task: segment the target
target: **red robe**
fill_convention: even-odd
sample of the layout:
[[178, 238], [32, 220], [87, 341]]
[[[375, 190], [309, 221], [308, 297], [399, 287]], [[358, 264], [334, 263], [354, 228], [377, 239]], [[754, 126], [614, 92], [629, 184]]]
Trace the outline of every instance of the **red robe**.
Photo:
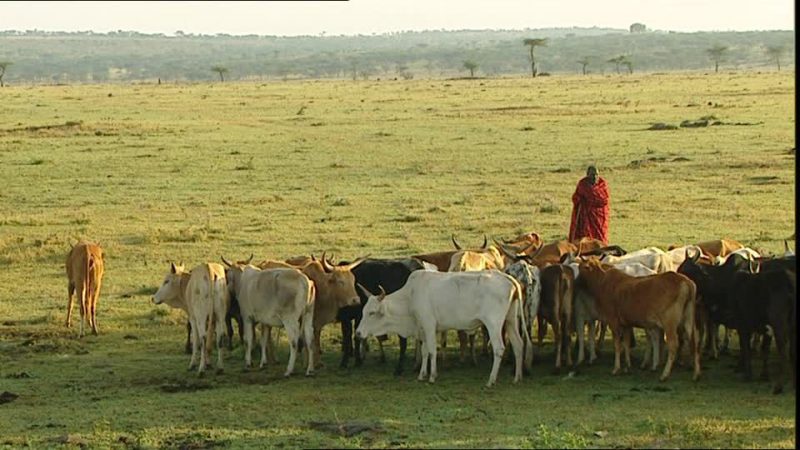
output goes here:
[[594, 238], [600, 240], [606, 245], [608, 244], [609, 203], [610, 197], [606, 181], [599, 176], [594, 186], [589, 183], [588, 178], [585, 177], [578, 182], [575, 192], [572, 197], [573, 205], [569, 235], [569, 240], [574, 241], [584, 237]]

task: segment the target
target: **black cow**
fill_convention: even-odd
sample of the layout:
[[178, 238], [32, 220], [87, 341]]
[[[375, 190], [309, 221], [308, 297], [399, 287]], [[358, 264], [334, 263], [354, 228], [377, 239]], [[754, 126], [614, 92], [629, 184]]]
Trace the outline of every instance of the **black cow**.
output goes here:
[[786, 343], [791, 346], [789, 355], [793, 384], [795, 386], [795, 368], [796, 342], [794, 338], [796, 323], [795, 309], [796, 287], [796, 273], [790, 270], [777, 268], [758, 273], [736, 272], [730, 287], [726, 313], [731, 315], [727, 319], [739, 333], [741, 350], [740, 362], [746, 380], [752, 380], [751, 355], [751, 338], [754, 331], [763, 334], [762, 355], [763, 363], [762, 378], [768, 379], [767, 360], [770, 337], [766, 332], [767, 324], [772, 330], [781, 364], [781, 372], [775, 382], [773, 393], [777, 394], [782, 392], [786, 376]]
[[[713, 357], [717, 359], [717, 352], [718, 328], [719, 324], [728, 325], [721, 321], [719, 306], [726, 302], [727, 292], [734, 274], [738, 271], [749, 271], [749, 262], [747, 258], [739, 254], [732, 254], [722, 266], [715, 266], [697, 263], [702, 254], [698, 253], [686, 258], [676, 271], [687, 276], [697, 285], [698, 307], [704, 308], [700, 314], [707, 319], [706, 333], [706, 350], [711, 349]], [[726, 342], [723, 343], [723, 347], [727, 348], [727, 330], [726, 332]]]
[[[352, 270], [356, 281], [370, 291], [379, 292], [379, 285], [383, 287], [386, 293], [391, 293], [400, 289], [406, 282], [411, 273], [416, 270], [423, 270], [424, 266], [420, 261], [412, 258], [391, 260], [385, 259], [367, 259], [358, 266]], [[342, 358], [340, 366], [344, 368], [348, 366], [350, 356], [355, 356], [356, 366], [360, 366], [363, 362], [360, 348], [363, 340], [356, 338], [353, 344], [353, 335], [361, 320], [363, 307], [367, 303], [367, 298], [361, 289], [356, 289], [361, 300], [361, 305], [340, 308], [337, 318], [341, 323], [342, 331]], [[395, 374], [399, 375], [403, 372], [407, 343], [407, 338], [400, 337], [400, 352]], [[345, 264], [345, 261], [338, 264]], [[384, 359], [382, 351], [382, 361]]]

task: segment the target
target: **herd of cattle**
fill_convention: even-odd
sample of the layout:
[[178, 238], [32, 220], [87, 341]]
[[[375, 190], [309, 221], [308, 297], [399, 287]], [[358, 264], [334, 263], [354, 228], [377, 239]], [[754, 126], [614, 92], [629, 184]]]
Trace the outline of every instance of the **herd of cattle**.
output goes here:
[[[596, 345], [602, 344], [606, 326], [612, 330], [615, 354], [613, 374], [630, 370], [634, 328], [645, 329], [648, 344], [641, 364], [657, 371], [666, 346], [666, 359], [660, 379], [666, 380], [684, 348], [690, 357], [695, 381], [700, 377], [701, 341], [714, 359], [719, 355], [718, 326], [725, 326], [725, 349], [730, 330], [737, 330], [740, 342], [739, 368], [747, 379], [751, 378], [752, 341], [761, 340], [762, 377], [767, 377], [767, 353], [774, 338], [782, 368], [772, 392], [781, 393], [789, 371], [795, 386], [796, 336], [796, 257], [785, 242], [786, 253], [779, 257], [765, 257], [733, 240], [723, 239], [663, 249], [651, 247], [632, 252], [591, 239], [544, 243], [537, 233], [527, 233], [510, 240], [484, 242], [480, 248], [464, 249], [452, 238], [455, 249], [394, 259], [359, 258], [351, 262], [308, 256], [294, 257], [284, 261], [268, 260], [253, 264], [253, 256], [243, 261], [201, 264], [189, 270], [174, 262], [152, 301], [188, 312], [186, 352], [192, 352], [190, 367], [204, 372], [214, 343], [218, 354], [217, 369], [223, 369], [222, 348], [232, 348], [234, 319], [238, 323], [246, 367], [250, 367], [255, 326], [260, 325], [261, 366], [276, 362], [272, 328], [283, 328], [288, 336], [290, 354], [285, 376], [292, 375], [299, 352], [306, 358], [306, 376], [321, 366], [321, 330], [327, 323], [342, 322], [342, 368], [353, 358], [360, 366], [367, 338], [375, 336], [380, 344], [391, 334], [399, 335], [400, 353], [395, 373], [403, 372], [408, 338], [415, 339], [420, 380], [437, 378], [437, 351], [446, 348], [448, 330], [457, 330], [462, 362], [469, 351], [476, 362], [475, 336], [482, 330], [484, 352], [491, 348], [493, 364], [487, 387], [495, 383], [507, 341], [514, 351], [516, 383], [533, 360], [532, 321], [538, 322], [537, 338], [540, 345], [550, 325], [555, 341], [555, 369], [585, 362], [584, 340], [588, 341], [590, 365], [596, 358]], [[83, 241], [72, 248], [67, 259], [69, 301], [66, 324], [70, 327], [74, 293], [79, 293], [81, 315], [79, 336], [83, 336], [85, 319], [97, 335], [96, 305], [104, 271], [102, 248]], [[571, 336], [577, 334], [577, 359], [573, 361]]]

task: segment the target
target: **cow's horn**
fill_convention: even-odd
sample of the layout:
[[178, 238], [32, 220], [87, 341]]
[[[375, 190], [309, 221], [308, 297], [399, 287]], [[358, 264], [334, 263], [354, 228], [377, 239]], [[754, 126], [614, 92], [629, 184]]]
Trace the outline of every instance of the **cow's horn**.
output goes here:
[[244, 263], [245, 265], [250, 264], [250, 263], [253, 259], [254, 258], [254, 254], [252, 252], [248, 260]]
[[386, 292], [382, 286], [383, 285], [379, 285], [378, 287], [380, 291], [379, 298], [381, 301], [385, 298], [386, 294]]
[[364, 293], [367, 298], [374, 296], [369, 290], [360, 283], [356, 283], [360, 290]]
[[481, 248], [482, 249], [486, 249], [487, 247], [487, 237], [485, 233], [484, 235], [484, 239], [483, 244]]
[[324, 250], [322, 256], [321, 261], [320, 261], [323, 267], [323, 269], [327, 272], [332, 272], [334, 269], [330, 264], [325, 257], [326, 253]]
[[457, 242], [455, 238], [454, 234], [452, 234], [451, 237], [452, 242], [456, 249], [458, 250], [462, 250], [462, 248]]
[[358, 258], [353, 262], [346, 266], [346, 270], [353, 270], [367, 259], [369, 258], [370, 254], [367, 255], [359, 258]]
[[789, 252], [790, 250], [788, 243], [788, 241], [786, 240], [784, 240], [785, 252]]
[[231, 268], [233, 265], [228, 261], [221, 255], [221, 259], [224, 264], [228, 267]]
[[170, 269], [172, 274], [175, 274], [177, 271], [176, 266], [173, 261], [172, 263], [171, 261], [171, 267]]

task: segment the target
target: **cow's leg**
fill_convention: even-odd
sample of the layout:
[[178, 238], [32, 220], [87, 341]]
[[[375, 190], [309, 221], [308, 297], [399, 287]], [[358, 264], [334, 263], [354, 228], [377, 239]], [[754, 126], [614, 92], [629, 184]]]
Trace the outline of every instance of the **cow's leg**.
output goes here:
[[399, 341], [399, 353], [397, 365], [394, 374], [397, 376], [403, 375], [402, 374], [404, 367], [406, 355], [407, 347], [407, 342], [408, 342], [407, 338], [398, 335]]
[[591, 365], [597, 358], [595, 346], [596, 342], [595, 340], [596, 324], [596, 320], [589, 320], [589, 332], [587, 337], [589, 349], [589, 364]]
[[622, 343], [622, 329], [619, 327], [612, 327], [612, 336], [614, 343], [615, 354], [614, 367], [612, 371], [612, 375], [618, 375], [621, 369], [620, 365], [620, 359]]
[[660, 360], [662, 348], [661, 344], [663, 340], [663, 333], [661, 329], [656, 329], [653, 336], [651, 336], [652, 349], [653, 353], [653, 359], [651, 369], [652, 371], [656, 371], [660, 363]]
[[376, 339], [378, 343], [379, 349], [379, 363], [384, 365], [386, 361], [385, 350], [383, 346], [384, 341], [388, 340], [388, 336], [384, 335], [380, 336], [377, 336]]
[[729, 348], [729, 343], [730, 339], [731, 329], [726, 326], [725, 327], [723, 341], [720, 347], [719, 352], [721, 354], [728, 354], [730, 353]]
[[[772, 329], [775, 337], [776, 348], [780, 363], [780, 370], [779, 374], [776, 378], [774, 387], [773, 388], [773, 394], [780, 394], [783, 390], [783, 388], [787, 374], [786, 353], [786, 330], [781, 326], [777, 326], [778, 330]], [[765, 335], [764, 340], [768, 339], [769, 335]]]
[[253, 342], [253, 336], [254, 330], [253, 321], [248, 318], [244, 318], [244, 329], [245, 351], [245, 369], [252, 367], [251, 355]]
[[187, 319], [186, 326], [187, 334], [185, 346], [185, 354], [191, 354], [192, 350], [191, 338], [192, 330], [191, 326], [191, 322]]
[[217, 354], [217, 373], [221, 373], [224, 369], [223, 352], [223, 348], [228, 344], [224, 342], [227, 337], [226, 330], [226, 323], [225, 316], [226, 312], [224, 303], [218, 301], [215, 305], [216, 310], [214, 318], [215, 318], [215, 335]]
[[562, 321], [563, 327], [562, 336], [563, 334], [564, 345], [566, 346], [567, 358], [567, 364], [569, 367], [573, 367], [573, 360], [571, 340], [571, 332], [570, 327], [572, 323], [572, 318], [570, 317]]
[[491, 343], [493, 350], [493, 366], [486, 386], [490, 387], [495, 384], [500, 365], [505, 348], [504, 346], [502, 332], [502, 325], [499, 325], [489, 322], [485, 324], [489, 333]]
[[70, 281], [68, 284], [68, 296], [67, 315], [65, 324], [67, 328], [71, 327], [72, 311], [73, 311], [75, 292], [75, 285]]
[[92, 329], [92, 334], [97, 335], [98, 333], [98, 328], [96, 316], [96, 308], [97, 302], [99, 298], [100, 288], [100, 280], [97, 284], [93, 289], [91, 293], [90, 302], [90, 321]]
[[577, 357], [576, 366], [581, 365], [584, 360], [585, 356], [584, 351], [584, 342], [585, 324], [582, 319], [576, 319], [576, 336], [578, 349], [577, 353]]
[[561, 364], [561, 356], [563, 343], [561, 333], [561, 319], [557, 316], [554, 321], [550, 323], [553, 331], [554, 339], [555, 355], [556, 353], [554, 373], [558, 374], [560, 372]]
[[[751, 339], [751, 349], [755, 349], [761, 347], [762, 340], [762, 334], [758, 332], [754, 332]], [[759, 351], [760, 353], [760, 348]]]
[[654, 348], [654, 341], [652, 337], [652, 329], [645, 329], [647, 336], [648, 345], [647, 345], [643, 354], [642, 359], [640, 366], [640, 370], [645, 370], [648, 362], [651, 358], [651, 353], [655, 353]]
[[[321, 327], [314, 327], [313, 332], [313, 348], [315, 364], [315, 368], [322, 368], [324, 365], [321, 359]], [[309, 347], [309, 351], [311, 350]]]
[[488, 330], [484, 327], [482, 327], [482, 334], [481, 332], [483, 342], [482, 355], [487, 356], [488, 354], [489, 341]]
[[429, 383], [434, 383], [438, 375], [437, 358], [437, 344], [436, 339], [435, 326], [430, 327], [430, 332], [424, 333], [424, 338], [428, 347], [430, 355], [430, 375], [428, 379]]
[[193, 323], [191, 327], [192, 331], [192, 339], [191, 337], [192, 345], [192, 352], [190, 360], [189, 369], [191, 371], [197, 367], [197, 363], [198, 351], [200, 346], [199, 337], [199, 332], [197, 324]]
[[627, 327], [623, 329], [623, 347], [625, 355], [625, 362], [626, 366], [623, 370], [624, 373], [629, 373], [631, 366], [630, 352], [631, 346], [631, 340], [633, 332], [633, 327]]
[[537, 319], [537, 342], [539, 346], [543, 346], [543, 341], [547, 331], [547, 322], [541, 314], [537, 314], [536, 321]]
[[[768, 364], [768, 359], [769, 349], [771, 342], [771, 336], [767, 333], [761, 334], [761, 346], [760, 350], [762, 361], [762, 371], [760, 377], [761, 381], [769, 381]], [[776, 333], [776, 345], [777, 347], [778, 338]]]
[[314, 375], [317, 358], [321, 357], [318, 344], [319, 336], [315, 336], [315, 331], [313, 324], [313, 310], [306, 313], [303, 319], [302, 324], [303, 329], [302, 330], [304, 338], [306, 342], [314, 342], [313, 347], [308, 349], [308, 358], [306, 368], [306, 376], [310, 376]]
[[751, 358], [752, 358], [750, 345], [752, 332], [744, 326], [739, 331], [740, 344], [741, 348], [741, 362], [745, 381], [752, 381], [752, 375]]
[[428, 375], [428, 373], [429, 349], [428, 345], [423, 336], [423, 340], [417, 340], [421, 353], [421, 358], [420, 371], [418, 377], [418, 381], [422, 381], [426, 379]]
[[[459, 341], [460, 351], [459, 362], [462, 364], [466, 361], [466, 354], [468, 346], [468, 337], [464, 331], [457, 331], [457, 336]], [[474, 339], [473, 342], [474, 344]]]
[[678, 345], [678, 339], [677, 326], [674, 324], [664, 324], [664, 328], [667, 347], [669, 352], [666, 364], [659, 381], [665, 381], [670, 376], [673, 365], [677, 355]]
[[289, 321], [284, 322], [284, 328], [286, 331], [290, 349], [290, 357], [284, 377], [289, 377], [293, 373], [297, 357], [301, 336], [301, 330], [299, 321], [287, 320]]
[[441, 362], [445, 362], [444, 361], [447, 345], [447, 331], [442, 331], [440, 335], [441, 349], [441, 356], [443, 361]]
[[475, 346], [475, 341], [478, 334], [478, 330], [475, 330], [475, 332], [471, 334], [469, 334], [469, 345], [473, 366], [477, 366], [477, 352]]
[[208, 352], [207, 347], [207, 335], [210, 331], [208, 329], [208, 322], [206, 318], [204, 318], [195, 321], [198, 331], [197, 338], [200, 356], [200, 363], [198, 368], [198, 372], [201, 376], [206, 369]]
[[[515, 358], [515, 374], [514, 383], [519, 382], [522, 378], [522, 369], [524, 357], [524, 343], [519, 331], [519, 325], [515, 315], [508, 315], [505, 322], [505, 328], [506, 336], [508, 336]], [[488, 335], [488, 329], [486, 334]]]
[[606, 330], [608, 326], [605, 322], [599, 321], [598, 322], [599, 328], [598, 332], [597, 341], [596, 351], [599, 352], [602, 350], [603, 343], [605, 339]]
[[269, 348], [268, 346], [269, 342], [268, 341], [269, 338], [268, 329], [265, 325], [261, 325], [261, 332], [259, 342], [260, 347], [261, 351], [261, 357], [259, 365], [259, 369], [261, 369], [268, 365], [268, 360]]
[[340, 368], [347, 368], [349, 361], [349, 359], [352, 355], [353, 350], [352, 321], [348, 319], [344, 320], [341, 320], [342, 346], [342, 357], [340, 363]]
[[280, 328], [275, 328], [275, 334], [273, 338], [273, 327], [265, 325], [267, 336], [268, 350], [269, 350], [268, 354], [269, 362], [277, 365], [279, 362], [277, 358], [276, 341], [279, 340], [279, 332]]
[[84, 333], [85, 320], [87, 312], [87, 299], [88, 293], [86, 289], [85, 285], [81, 288], [80, 295], [80, 307], [81, 321], [79, 331], [79, 338], [83, 337]]
[[[229, 312], [225, 317], [224, 323], [225, 327], [225, 332], [229, 339], [227, 343], [228, 345], [228, 349], [232, 351], [232, 344], [234, 335], [233, 324], [232, 326], [233, 317]], [[240, 336], [241, 334], [241, 326], [240, 328]]]

